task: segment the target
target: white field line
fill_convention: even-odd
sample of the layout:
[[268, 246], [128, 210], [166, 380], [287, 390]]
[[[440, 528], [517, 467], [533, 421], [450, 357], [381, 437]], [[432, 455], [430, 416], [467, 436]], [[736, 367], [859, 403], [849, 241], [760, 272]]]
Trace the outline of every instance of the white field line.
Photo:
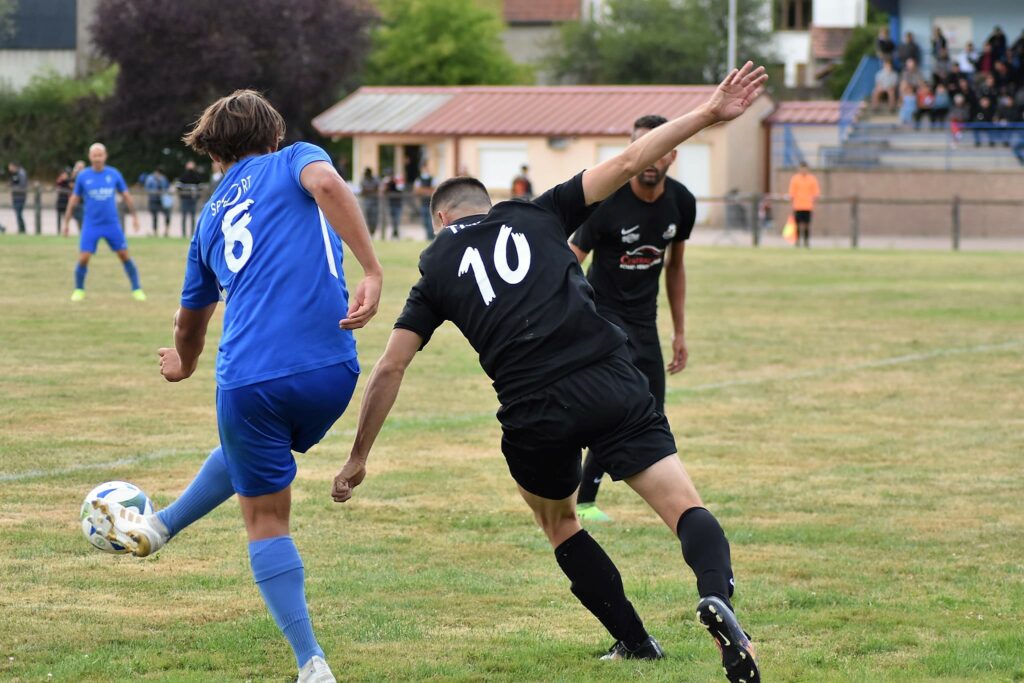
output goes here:
[[[1012, 340], [1001, 343], [947, 348], [913, 354], [909, 354], [848, 365], [832, 366], [779, 375], [747, 379], [730, 380], [690, 387], [668, 389], [668, 394], [694, 393], [778, 382], [785, 382], [831, 375], [860, 370], [876, 369], [952, 356], [1002, 351], [1024, 348], [1024, 340]], [[59, 468], [33, 470], [9, 473], [0, 472], [0, 484], [44, 477], [60, 476], [86, 470], [102, 469], [106, 470], [160, 460], [178, 455], [203, 452], [202, 449], [162, 449], [148, 453], [125, 457], [105, 462], [86, 462]], [[442, 418], [451, 419], [484, 418], [494, 413], [489, 412], [471, 415], [449, 415]], [[354, 433], [354, 430], [331, 430], [326, 438]], [[438, 417], [422, 416], [409, 420], [418, 423], [428, 423]]]

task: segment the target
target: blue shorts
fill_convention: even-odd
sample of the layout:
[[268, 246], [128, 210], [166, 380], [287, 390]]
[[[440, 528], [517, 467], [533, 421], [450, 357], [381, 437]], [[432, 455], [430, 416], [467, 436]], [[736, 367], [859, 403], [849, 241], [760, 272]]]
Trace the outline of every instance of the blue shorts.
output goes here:
[[275, 493], [288, 487], [296, 475], [296, 463], [291, 451], [304, 452], [320, 441], [349, 405], [359, 374], [359, 367], [356, 358], [339, 364], [227, 390], [218, 389], [216, 399], [219, 434], [233, 488], [238, 494], [251, 497]]
[[105, 239], [113, 252], [125, 250], [128, 248], [126, 237], [120, 227], [115, 225], [107, 225], [105, 226], [87, 226], [82, 229], [80, 236], [80, 251], [83, 252], [95, 253], [100, 239]]

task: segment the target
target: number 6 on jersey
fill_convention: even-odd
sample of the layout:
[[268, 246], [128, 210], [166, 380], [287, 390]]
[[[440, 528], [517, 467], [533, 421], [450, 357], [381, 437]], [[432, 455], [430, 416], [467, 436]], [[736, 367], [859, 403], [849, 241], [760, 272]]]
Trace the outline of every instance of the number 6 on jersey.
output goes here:
[[[494, 249], [493, 262], [498, 274], [506, 283], [513, 285], [521, 283], [528, 273], [531, 263], [531, 255], [530, 246], [524, 234], [512, 232], [512, 227], [502, 225]], [[492, 285], [486, 271], [482, 256], [476, 248], [468, 247], [465, 251], [458, 270], [459, 278], [472, 270], [485, 305], [489, 306], [496, 296]], [[518, 263], [517, 267], [513, 270], [508, 261], [508, 244], [510, 236], [514, 244]]]

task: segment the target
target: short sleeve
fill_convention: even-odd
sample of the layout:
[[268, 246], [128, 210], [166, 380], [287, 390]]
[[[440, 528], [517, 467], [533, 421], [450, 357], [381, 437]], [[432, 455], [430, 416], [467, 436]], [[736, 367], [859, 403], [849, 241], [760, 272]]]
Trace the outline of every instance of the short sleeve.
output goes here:
[[202, 309], [218, 301], [220, 297], [220, 289], [214, 273], [203, 264], [199, 251], [198, 229], [190, 244], [186, 267], [185, 278], [180, 302], [182, 307], [194, 310]]
[[122, 193], [126, 192], [128, 188], [124, 179], [122, 175], [119, 171], [115, 171], [115, 187], [117, 191]]
[[680, 242], [689, 239], [695, 224], [696, 216], [696, 200], [693, 194], [684, 188], [678, 193], [677, 200], [677, 208], [680, 216], [681, 222], [672, 241]]
[[595, 229], [591, 221], [587, 221], [577, 229], [570, 239], [571, 243], [582, 251], [588, 253], [594, 250], [596, 246], [596, 240]]
[[289, 151], [289, 170], [293, 179], [303, 191], [309, 194], [302, 185], [300, 180], [303, 169], [310, 164], [316, 162], [323, 161], [333, 165], [330, 156], [321, 148], [315, 145], [304, 142], [297, 142], [290, 146]]
[[586, 206], [582, 180], [583, 171], [569, 180], [553, 187], [534, 200], [534, 204], [554, 214], [563, 225], [566, 237], [570, 236], [578, 227], [584, 223], [593, 211], [593, 207]]
[[74, 194], [80, 197], [84, 195], [83, 180], [83, 174], [79, 173], [75, 179], [73, 191]]
[[423, 340], [421, 349], [426, 346], [435, 330], [444, 322], [445, 318], [437, 312], [436, 306], [431, 300], [426, 279], [422, 277], [417, 284], [413, 286], [405, 305], [394, 326], [396, 328], [409, 330], [419, 335]]

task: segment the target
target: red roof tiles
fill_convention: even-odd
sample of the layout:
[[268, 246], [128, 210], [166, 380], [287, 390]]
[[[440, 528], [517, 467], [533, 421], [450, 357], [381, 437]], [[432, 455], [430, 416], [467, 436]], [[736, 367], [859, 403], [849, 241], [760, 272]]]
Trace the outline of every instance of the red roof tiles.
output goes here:
[[525, 23], [529, 24], [566, 22], [580, 19], [581, 0], [505, 0], [503, 13], [505, 21], [510, 24]]
[[767, 119], [768, 123], [777, 124], [793, 123], [798, 124], [838, 124], [840, 117], [840, 101], [789, 101], [779, 103], [776, 109]]

